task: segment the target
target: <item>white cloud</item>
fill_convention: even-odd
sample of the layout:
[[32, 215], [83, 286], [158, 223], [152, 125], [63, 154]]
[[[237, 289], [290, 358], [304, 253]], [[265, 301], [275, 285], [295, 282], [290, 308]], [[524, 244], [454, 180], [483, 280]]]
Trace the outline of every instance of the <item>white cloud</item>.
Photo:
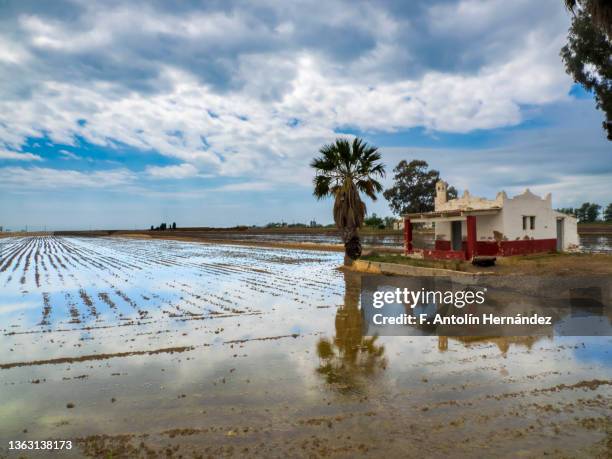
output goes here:
[[58, 189], [89, 188], [100, 189], [104, 188], [113, 189], [119, 186], [130, 184], [134, 179], [134, 174], [125, 169], [119, 169], [91, 172], [82, 172], [74, 170], [63, 170], [48, 168], [32, 167], [34, 168], [10, 167], [0, 168], [0, 187], [7, 189]]
[[70, 159], [75, 160], [79, 160], [82, 158], [81, 157], [72, 152], [62, 149], [58, 152], [63, 156], [62, 159], [64, 160], [68, 160]]
[[0, 160], [7, 160], [30, 161], [40, 161], [43, 159], [38, 155], [30, 153], [24, 153], [12, 151], [4, 150], [0, 150]]
[[[0, 88], [0, 125], [0, 140], [10, 148], [20, 149], [26, 138], [46, 134], [55, 142], [73, 145], [77, 135], [96, 145], [112, 146], [118, 142], [145, 151], [154, 151], [181, 161], [182, 165], [146, 168], [150, 177], [180, 179], [204, 173], [258, 182], [311, 184], [307, 163], [322, 143], [331, 141], [344, 126], [367, 131], [390, 132], [418, 127], [431, 131], [464, 133], [519, 124], [525, 118], [524, 106], [542, 105], [565, 99], [571, 84], [558, 55], [567, 30], [568, 16], [559, 0], [513, 2], [464, 0], [456, 3], [408, 5], [392, 9], [361, 2], [330, 1], [323, 10], [316, 4], [268, 4], [270, 15], [245, 6], [198, 10], [158, 9], [149, 4], [114, 4], [101, 7], [89, 2], [78, 2], [69, 28], [62, 17], [46, 17], [42, 14], [19, 14], [14, 35], [0, 33], [0, 40], [11, 50], [10, 65], [17, 65], [24, 86]], [[137, 11], [140, 26], [134, 29], [132, 19]], [[437, 43], [438, 48], [427, 49], [428, 42]], [[453, 51], [451, 58], [444, 57], [447, 48]]]
[[192, 165], [187, 163], [182, 164], [178, 165], [159, 167], [160, 166], [150, 166], [145, 169], [147, 173], [154, 178], [163, 179], [177, 179], [188, 178], [197, 176], [198, 172], [197, 168]]
[[272, 188], [272, 184], [269, 182], [245, 182], [241, 183], [236, 183], [224, 185], [215, 189], [212, 191], [231, 192], [236, 192], [259, 191], [264, 191], [268, 190]]

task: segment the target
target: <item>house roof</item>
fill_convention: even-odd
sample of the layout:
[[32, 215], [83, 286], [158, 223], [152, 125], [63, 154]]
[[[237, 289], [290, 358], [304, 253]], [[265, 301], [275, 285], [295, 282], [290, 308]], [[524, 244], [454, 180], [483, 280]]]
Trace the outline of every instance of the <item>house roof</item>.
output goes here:
[[501, 207], [491, 207], [484, 209], [453, 209], [420, 213], [413, 213], [405, 214], [404, 217], [406, 217], [413, 221], [416, 220], [426, 220], [442, 218], [446, 218], [461, 217], [471, 215], [488, 215], [498, 213], [501, 209]]

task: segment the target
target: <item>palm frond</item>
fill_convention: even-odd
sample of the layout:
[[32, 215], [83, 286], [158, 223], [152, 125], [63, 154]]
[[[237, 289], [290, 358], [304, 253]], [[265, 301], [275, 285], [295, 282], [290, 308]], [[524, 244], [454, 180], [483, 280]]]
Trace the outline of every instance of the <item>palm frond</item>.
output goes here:
[[330, 185], [332, 180], [330, 177], [323, 175], [316, 175], [313, 181], [314, 183], [314, 189], [313, 193], [315, 197], [319, 200], [330, 195], [331, 191]]

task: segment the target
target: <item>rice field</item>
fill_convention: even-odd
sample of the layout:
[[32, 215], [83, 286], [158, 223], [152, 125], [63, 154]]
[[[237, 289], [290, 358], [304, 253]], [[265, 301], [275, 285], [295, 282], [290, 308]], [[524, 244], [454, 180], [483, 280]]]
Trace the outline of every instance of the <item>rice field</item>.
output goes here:
[[[126, 239], [82, 239], [47, 237], [34, 237], [1, 240], [0, 284], [2, 288], [3, 344], [15, 348], [12, 361], [27, 357], [19, 352], [21, 341], [36, 341], [52, 335], [80, 336], [79, 350], [99, 348], [97, 337], [103, 338], [105, 351], [132, 349], [137, 351], [156, 350], [162, 333], [164, 343], [176, 345], [185, 344], [192, 338], [182, 339], [183, 328], [207, 328], [216, 323], [231, 323], [251, 317], [265, 316], [280, 306], [299, 309], [306, 302], [313, 305], [326, 304], [335, 297], [341, 298], [341, 275], [334, 269], [339, 263], [339, 255], [325, 252], [274, 251], [247, 247], [220, 246], [163, 241], [148, 242]], [[58, 343], [47, 343], [40, 355], [28, 350], [29, 359], [66, 353]], [[117, 336], [116, 349], [108, 341], [109, 336]], [[225, 334], [242, 337], [239, 329]], [[120, 342], [121, 337], [130, 337], [126, 342]]]
[[336, 270], [343, 258], [341, 253], [124, 238], [45, 237], [0, 238], [0, 457], [41, 457], [41, 452], [18, 454], [7, 447], [9, 440], [73, 440], [75, 448], [62, 454], [75, 457], [206, 457], [210, 456], [321, 457], [457, 455], [468, 457], [516, 457], [517, 447], [526, 457], [602, 455], [609, 451], [612, 398], [612, 338], [510, 337], [473, 340], [426, 337], [362, 337], [359, 303], [360, 276]]

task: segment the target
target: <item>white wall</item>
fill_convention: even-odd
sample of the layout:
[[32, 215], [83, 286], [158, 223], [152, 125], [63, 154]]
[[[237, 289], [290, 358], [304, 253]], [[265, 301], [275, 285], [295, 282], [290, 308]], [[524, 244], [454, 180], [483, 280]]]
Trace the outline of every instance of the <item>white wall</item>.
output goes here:
[[454, 218], [447, 221], [436, 221], [435, 226], [435, 239], [440, 240], [451, 241], [452, 230], [451, 229], [451, 221], [456, 221], [461, 220], [461, 224], [462, 239], [465, 240], [467, 233], [467, 228], [465, 219], [458, 218]]
[[[513, 198], [504, 199], [503, 210], [503, 236], [509, 240], [529, 239], [556, 239], [556, 212], [552, 208], [551, 196], [550, 195], [543, 199], [533, 194], [527, 190], [526, 192]], [[527, 229], [523, 230], [523, 216], [535, 216], [535, 228], [531, 230], [528, 221]]]
[[476, 216], [477, 228], [476, 232], [478, 241], [495, 241], [494, 231], [499, 231], [497, 232], [503, 233], [504, 229], [503, 220], [503, 211], [493, 215], [486, 215]]
[[435, 226], [435, 240], [443, 240], [450, 241], [451, 237], [451, 223], [448, 221], [436, 221]]
[[557, 218], [563, 219], [563, 250], [568, 250], [577, 249], [579, 245], [579, 242], [577, 230], [577, 220], [575, 217], [557, 212], [555, 212]]

